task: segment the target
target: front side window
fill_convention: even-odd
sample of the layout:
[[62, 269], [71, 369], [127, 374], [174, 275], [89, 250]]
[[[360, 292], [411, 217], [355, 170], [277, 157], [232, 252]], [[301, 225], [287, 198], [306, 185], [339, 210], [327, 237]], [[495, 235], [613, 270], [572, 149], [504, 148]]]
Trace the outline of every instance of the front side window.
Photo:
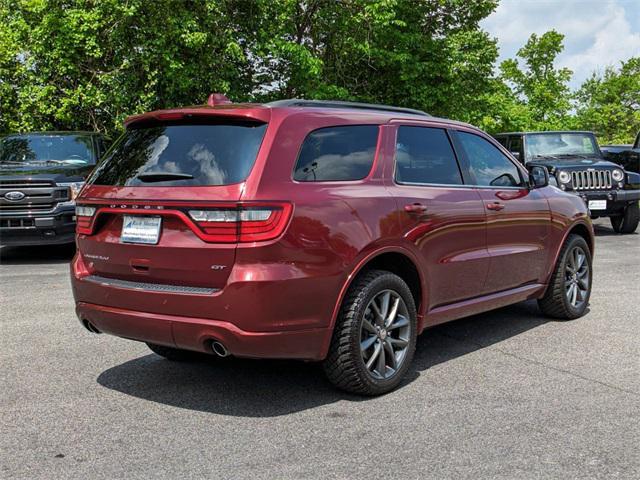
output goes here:
[[509, 187], [522, 186], [522, 180], [518, 168], [496, 147], [485, 139], [477, 135], [465, 132], [457, 132], [458, 137], [468, 159], [469, 169], [475, 180], [475, 184], [480, 186]]
[[400, 126], [398, 130], [396, 149], [396, 163], [395, 178], [398, 183], [423, 184], [459, 185], [463, 183], [459, 167], [452, 147], [445, 130], [437, 128], [430, 128], [411, 126]]
[[297, 160], [294, 172], [294, 180], [302, 182], [341, 181], [351, 181], [364, 179], [369, 173], [374, 162], [379, 129], [377, 125], [353, 125], [322, 128], [311, 132], [304, 141]]
[[217, 186], [238, 183], [246, 179], [254, 163], [266, 129], [266, 124], [246, 123], [200, 124], [156, 124], [130, 128], [126, 131], [88, 181], [97, 185], [122, 186], [143, 186], [152, 184], [160, 186]]

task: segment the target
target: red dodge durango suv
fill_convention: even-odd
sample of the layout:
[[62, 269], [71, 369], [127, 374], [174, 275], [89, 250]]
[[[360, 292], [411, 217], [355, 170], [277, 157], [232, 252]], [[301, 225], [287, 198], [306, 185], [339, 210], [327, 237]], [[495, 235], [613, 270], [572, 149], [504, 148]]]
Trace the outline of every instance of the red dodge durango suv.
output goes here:
[[544, 314], [563, 319], [579, 318], [587, 309], [592, 283], [593, 232], [586, 206], [580, 198], [548, 185], [548, 171], [539, 165], [528, 171], [491, 137], [470, 125], [433, 117], [416, 110], [375, 105], [326, 101], [286, 100], [263, 104], [233, 104], [221, 95], [212, 95], [206, 105], [158, 111], [127, 118], [126, 130], [88, 180], [77, 201], [77, 252], [71, 267], [77, 315], [87, 329], [145, 342], [158, 354], [172, 360], [187, 359], [191, 351], [256, 358], [285, 358], [322, 361], [329, 380], [341, 389], [365, 395], [381, 394], [395, 388], [410, 367], [418, 334], [428, 327], [529, 299], [537, 299]]

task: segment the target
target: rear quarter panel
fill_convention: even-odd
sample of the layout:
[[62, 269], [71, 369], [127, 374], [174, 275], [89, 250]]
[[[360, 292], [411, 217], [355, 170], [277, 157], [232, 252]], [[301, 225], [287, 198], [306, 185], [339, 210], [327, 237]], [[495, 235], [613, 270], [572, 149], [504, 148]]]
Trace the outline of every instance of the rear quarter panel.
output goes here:
[[372, 168], [367, 178], [358, 181], [338, 182], [297, 182], [292, 179], [294, 167], [301, 144], [311, 131], [328, 126], [346, 125], [381, 124], [373, 116], [354, 113], [331, 115], [317, 115], [307, 112], [282, 117], [274, 112], [267, 138], [269, 155], [265, 162], [256, 165], [247, 182], [242, 200], [281, 200], [293, 202], [294, 208], [291, 222], [283, 237], [276, 242], [263, 245], [255, 244], [239, 245], [230, 283], [237, 279], [240, 288], [251, 288], [245, 281], [248, 275], [263, 288], [273, 288], [274, 296], [258, 308], [267, 309], [284, 324], [298, 328], [327, 327], [332, 324], [335, 306], [343, 288], [359, 259], [371, 252], [386, 247], [397, 228], [397, 214], [395, 202], [388, 194], [382, 180], [381, 139], [380, 134]]

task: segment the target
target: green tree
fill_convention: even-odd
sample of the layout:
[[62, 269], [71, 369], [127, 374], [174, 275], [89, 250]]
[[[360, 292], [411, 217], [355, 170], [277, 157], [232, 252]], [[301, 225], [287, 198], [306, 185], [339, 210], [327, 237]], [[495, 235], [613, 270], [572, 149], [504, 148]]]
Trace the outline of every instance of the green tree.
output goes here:
[[517, 59], [510, 59], [505, 61], [500, 65], [501, 77], [512, 90], [516, 98], [515, 102], [521, 107], [516, 110], [523, 114], [525, 110], [529, 129], [554, 129], [561, 128], [568, 120], [571, 107], [571, 97], [568, 83], [571, 78], [572, 72], [566, 68], [557, 69], [554, 65], [556, 59], [563, 49], [563, 35], [552, 30], [540, 36], [532, 34], [528, 41], [517, 53]]
[[2, 130], [21, 130], [57, 128], [114, 131], [126, 115], [150, 109], [196, 102], [201, 103], [210, 91], [225, 91], [240, 98], [246, 97], [250, 83], [244, 75], [243, 65], [247, 63], [224, 6], [218, 1], [132, 0], [71, 1], [53, 0], [1, 0], [2, 42], [0, 46], [0, 103], [3, 108], [0, 123]]
[[17, 92], [17, 86], [20, 84], [19, 79], [23, 73], [23, 65], [18, 56], [20, 51], [16, 30], [12, 28], [8, 21], [10, 12], [9, 6], [5, 0], [0, 0], [0, 132], [10, 131], [12, 124], [12, 120], [18, 115]]
[[594, 74], [584, 82], [575, 95], [576, 103], [576, 116], [573, 122], [576, 128], [591, 130], [598, 134], [602, 142], [613, 143], [631, 143], [640, 129], [640, 57], [634, 57], [623, 63], [618, 71], [612, 67], [607, 67], [602, 75]]
[[254, 0], [0, 0], [0, 107], [0, 131], [43, 129], [93, 129], [110, 133], [119, 129], [124, 116], [146, 110], [203, 102], [210, 91], [224, 92], [235, 101], [275, 99], [289, 97], [345, 99], [395, 104], [425, 109], [431, 113], [474, 122], [481, 118], [488, 105], [484, 93], [492, 83], [492, 66], [498, 56], [495, 41], [479, 28], [478, 22], [494, 10], [497, 0]]
[[290, 1], [258, 2], [258, 8], [263, 10], [257, 17], [255, 45], [250, 46], [252, 56], [258, 60], [256, 69], [260, 74], [260, 84], [270, 86], [260, 90], [258, 97], [268, 99], [288, 97], [329, 98], [387, 103], [423, 109], [433, 114], [469, 120], [479, 116], [484, 106], [480, 100], [491, 79], [493, 64], [497, 57], [496, 43], [479, 26], [479, 22], [494, 10], [496, 0], [442, 0], [346, 0], [339, 3], [324, 0]]

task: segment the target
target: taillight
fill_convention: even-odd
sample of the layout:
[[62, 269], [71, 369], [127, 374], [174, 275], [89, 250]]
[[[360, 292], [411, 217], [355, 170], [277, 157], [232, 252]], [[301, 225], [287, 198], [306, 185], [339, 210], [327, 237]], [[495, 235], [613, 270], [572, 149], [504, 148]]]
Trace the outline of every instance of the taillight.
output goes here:
[[275, 239], [282, 234], [288, 223], [292, 209], [291, 204], [284, 203], [270, 204], [250, 205], [244, 204], [234, 208], [221, 208], [189, 210], [189, 215], [207, 236], [207, 240], [211, 242], [255, 242]]
[[76, 232], [80, 234], [92, 234], [92, 222], [96, 211], [96, 207], [81, 205], [76, 205]]

